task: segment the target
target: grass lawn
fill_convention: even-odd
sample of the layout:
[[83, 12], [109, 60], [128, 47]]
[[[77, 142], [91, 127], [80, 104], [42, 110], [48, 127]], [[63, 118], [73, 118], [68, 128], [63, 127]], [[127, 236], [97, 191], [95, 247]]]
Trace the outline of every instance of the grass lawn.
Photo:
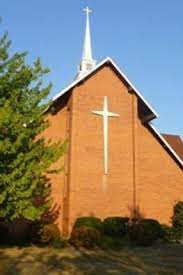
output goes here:
[[0, 247], [0, 275], [16, 274], [39, 275], [50, 274], [54, 275], [59, 274], [75, 274], [97, 275], [112, 274], [183, 274], [183, 246], [179, 245], [162, 245], [162, 246], [143, 248], [125, 248], [119, 251], [105, 250], [98, 250], [88, 251], [83, 249], [81, 250], [76, 250], [70, 247], [62, 249], [32, 247], [19, 248], [19, 247], [6, 248]]

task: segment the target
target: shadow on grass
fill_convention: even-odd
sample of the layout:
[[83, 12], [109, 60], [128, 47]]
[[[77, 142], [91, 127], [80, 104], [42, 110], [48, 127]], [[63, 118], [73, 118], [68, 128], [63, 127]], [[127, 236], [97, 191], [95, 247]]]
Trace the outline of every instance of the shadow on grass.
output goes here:
[[182, 259], [183, 251], [183, 246], [173, 246], [169, 247], [153, 248], [142, 248], [126, 249], [116, 252], [118, 251], [107, 250], [109, 251], [99, 250], [88, 251], [86, 250], [76, 250], [72, 248], [59, 249], [32, 247], [24, 247], [20, 248], [14, 247], [10, 248], [0, 248], [0, 274], [32, 274], [36, 275], [43, 274], [86, 274], [88, 275], [93, 274], [97, 275], [106, 274], [171, 274], [183, 274], [183, 263]]

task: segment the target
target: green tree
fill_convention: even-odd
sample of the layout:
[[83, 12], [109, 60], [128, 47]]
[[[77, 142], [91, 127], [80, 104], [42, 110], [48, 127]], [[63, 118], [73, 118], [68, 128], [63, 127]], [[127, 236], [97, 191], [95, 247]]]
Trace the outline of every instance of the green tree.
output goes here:
[[50, 141], [46, 142], [41, 134], [49, 125], [44, 112], [48, 108], [50, 103], [44, 103], [51, 89], [51, 85], [44, 87], [43, 83], [43, 76], [49, 72], [48, 68], [43, 68], [39, 59], [38, 59], [31, 65], [26, 64], [26, 53], [16, 53], [10, 57], [10, 43], [6, 34], [0, 38], [0, 216], [6, 221], [10, 221], [22, 217], [33, 221], [39, 219], [45, 211], [49, 209], [50, 204], [50, 200], [45, 198], [49, 197], [50, 189], [49, 181], [46, 175], [51, 172], [55, 173], [58, 171], [49, 171], [51, 164], [55, 162], [64, 152], [65, 144], [60, 142], [54, 143]]

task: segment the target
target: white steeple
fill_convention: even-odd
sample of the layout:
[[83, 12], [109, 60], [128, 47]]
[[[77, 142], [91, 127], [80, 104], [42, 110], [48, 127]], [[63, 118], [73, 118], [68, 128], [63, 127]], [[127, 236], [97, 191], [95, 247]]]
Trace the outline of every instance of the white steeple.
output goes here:
[[86, 74], [94, 68], [96, 64], [96, 62], [97, 61], [93, 60], [92, 54], [91, 41], [90, 26], [89, 15], [92, 11], [87, 6], [84, 10], [86, 13], [86, 25], [84, 41], [83, 52], [82, 59], [79, 68], [77, 78], [79, 78]]

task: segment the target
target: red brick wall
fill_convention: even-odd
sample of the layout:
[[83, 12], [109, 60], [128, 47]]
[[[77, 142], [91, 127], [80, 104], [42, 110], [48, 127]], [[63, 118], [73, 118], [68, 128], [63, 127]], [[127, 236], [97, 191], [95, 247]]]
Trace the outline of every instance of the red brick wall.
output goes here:
[[[58, 174], [53, 174], [49, 175], [49, 177], [51, 181], [52, 187], [52, 191], [51, 196], [53, 201], [51, 209], [51, 215], [56, 223], [57, 223], [60, 229], [62, 230], [63, 210], [63, 203], [65, 191], [66, 182], [67, 182], [66, 174], [67, 170], [66, 167], [66, 163], [67, 153], [56, 162], [51, 168], [63, 168], [63, 171]], [[68, 132], [67, 126], [68, 116], [68, 112], [67, 107], [68, 103], [67, 102], [63, 104], [58, 104], [55, 108], [52, 113], [48, 114], [47, 119], [49, 120], [50, 126], [50, 127], [45, 130], [44, 135], [48, 141], [50, 139], [54, 142], [60, 140], [64, 142], [67, 138]]]
[[152, 134], [148, 129], [141, 125], [139, 125], [138, 132], [139, 137], [138, 141], [139, 153], [139, 169], [138, 188], [138, 201], [141, 210], [146, 216], [153, 217], [157, 219], [163, 223], [170, 223], [172, 214], [173, 206], [177, 200], [183, 200], [183, 173], [181, 169], [170, 155], [162, 146], [158, 140]]
[[[58, 219], [59, 225], [65, 233], [71, 230], [73, 223], [78, 216], [93, 215], [103, 218], [115, 215], [131, 215], [133, 210], [134, 204], [139, 207], [140, 213], [148, 217], [156, 218], [163, 222], [169, 222], [172, 211], [172, 207], [175, 200], [183, 199], [183, 176], [182, 171], [172, 158], [165, 150], [154, 135], [142, 125], [138, 117], [137, 108], [137, 99], [135, 95], [128, 92], [127, 88], [110, 67], [104, 67], [87, 80], [80, 85], [75, 87], [68, 103], [63, 107], [54, 116], [50, 115], [51, 126], [45, 134], [47, 137], [58, 138], [69, 138], [69, 148], [65, 158], [66, 169], [64, 173], [52, 177], [53, 194], [55, 202], [60, 205], [61, 209]], [[103, 123], [102, 118], [91, 113], [92, 110], [101, 110], [103, 107], [103, 101], [104, 96], [108, 97], [109, 110], [119, 114], [119, 118], [109, 118], [109, 172], [107, 176], [104, 176], [103, 159]], [[63, 226], [61, 222], [63, 219]]]
[[[76, 88], [73, 92], [73, 110], [72, 133], [71, 156], [72, 155], [70, 185], [70, 223], [71, 227], [77, 216], [90, 215], [94, 215], [103, 218], [110, 215], [129, 215], [129, 209], [133, 202], [133, 170], [132, 125], [132, 95], [128, 93], [127, 88], [121, 82], [111, 69], [105, 67], [82, 85]], [[91, 113], [92, 110], [101, 110], [103, 107], [103, 101], [104, 96], [108, 97], [109, 110], [119, 114], [119, 118], [109, 118], [109, 172], [107, 176], [104, 176], [103, 157], [103, 123], [102, 118]]]

